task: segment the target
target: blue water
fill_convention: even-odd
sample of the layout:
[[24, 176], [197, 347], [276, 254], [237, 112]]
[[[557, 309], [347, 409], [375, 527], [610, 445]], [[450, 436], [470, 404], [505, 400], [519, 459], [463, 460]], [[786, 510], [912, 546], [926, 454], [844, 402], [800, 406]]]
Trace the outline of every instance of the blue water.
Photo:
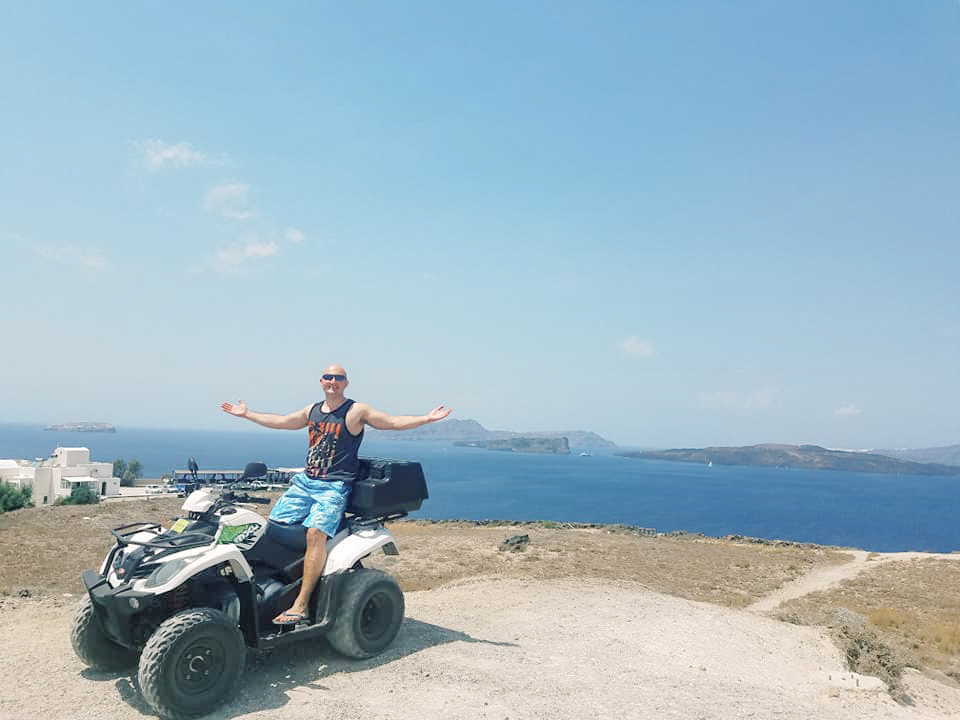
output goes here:
[[[366, 438], [360, 455], [421, 461], [427, 477], [431, 497], [414, 516], [435, 519], [551, 520], [560, 522], [615, 523], [654, 528], [662, 532], [681, 530], [715, 536], [732, 534], [854, 547], [883, 552], [910, 550], [949, 552], [960, 549], [960, 529], [955, 510], [960, 480], [949, 478], [700, 465], [628, 459], [605, 453], [586, 457], [503, 453], [433, 442], [409, 442], [379, 435]], [[56, 446], [89, 446], [93, 460], [139, 459], [148, 478], [185, 467], [188, 456], [195, 455], [202, 469], [236, 469], [255, 459], [274, 467], [303, 465], [306, 433], [258, 429], [237, 432], [119, 429], [114, 433], [69, 433], [46, 431], [39, 426], [0, 424], [0, 458], [46, 458]]]

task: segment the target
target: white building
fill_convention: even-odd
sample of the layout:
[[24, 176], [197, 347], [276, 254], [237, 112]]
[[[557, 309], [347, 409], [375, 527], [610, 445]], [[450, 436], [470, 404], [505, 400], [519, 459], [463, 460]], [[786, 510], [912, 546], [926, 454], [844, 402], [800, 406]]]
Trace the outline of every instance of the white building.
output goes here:
[[68, 497], [74, 489], [84, 485], [99, 496], [116, 496], [120, 494], [120, 479], [113, 476], [113, 464], [106, 462], [90, 462], [90, 450], [84, 447], [68, 448], [58, 447], [48, 459], [33, 461], [0, 460], [0, 480], [17, 487], [32, 486], [32, 500], [35, 505], [51, 504], [61, 497]]

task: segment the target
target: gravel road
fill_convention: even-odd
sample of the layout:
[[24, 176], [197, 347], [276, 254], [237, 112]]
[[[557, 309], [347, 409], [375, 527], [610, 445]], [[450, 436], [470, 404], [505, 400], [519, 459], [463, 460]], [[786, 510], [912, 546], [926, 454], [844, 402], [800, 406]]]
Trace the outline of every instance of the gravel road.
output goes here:
[[[817, 629], [786, 624], [748, 610], [734, 610], [653, 593], [637, 584], [570, 580], [528, 581], [497, 578], [463, 581], [434, 590], [407, 593], [407, 616], [396, 642], [380, 657], [363, 662], [343, 660], [324, 643], [250, 655], [236, 698], [206, 718], [225, 720], [233, 718], [307, 720], [429, 720], [479, 718], [519, 720], [778, 718], [782, 720], [960, 718], [960, 690], [910, 670], [905, 683], [913, 705], [895, 704], [878, 680], [845, 671], [838, 649]], [[58, 607], [32, 600], [7, 601], [0, 612], [3, 641], [0, 656], [0, 716], [6, 720], [33, 720], [40, 715], [66, 720], [137, 720], [154, 716], [138, 694], [134, 676], [94, 673], [74, 657], [69, 640], [74, 598], [66, 598]]]

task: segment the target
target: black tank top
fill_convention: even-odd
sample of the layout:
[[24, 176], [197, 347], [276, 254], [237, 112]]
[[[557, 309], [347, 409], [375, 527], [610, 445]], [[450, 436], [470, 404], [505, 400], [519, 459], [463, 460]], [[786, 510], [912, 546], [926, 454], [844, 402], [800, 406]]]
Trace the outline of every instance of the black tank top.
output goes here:
[[346, 414], [355, 401], [348, 399], [332, 413], [322, 412], [322, 403], [315, 403], [308, 414], [309, 444], [305, 466], [305, 472], [311, 478], [329, 481], [338, 481], [353, 482], [359, 469], [358, 451], [363, 437], [363, 430], [357, 435], [351, 434], [346, 425]]

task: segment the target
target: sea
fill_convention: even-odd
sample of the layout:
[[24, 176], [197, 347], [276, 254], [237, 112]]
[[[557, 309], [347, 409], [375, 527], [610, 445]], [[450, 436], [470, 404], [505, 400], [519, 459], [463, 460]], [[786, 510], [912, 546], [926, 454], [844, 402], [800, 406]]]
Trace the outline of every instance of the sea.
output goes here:
[[[960, 551], [960, 524], [957, 520], [960, 478], [694, 464], [625, 458], [610, 450], [568, 455], [524, 454], [454, 446], [449, 442], [396, 440], [388, 433], [367, 433], [360, 456], [419, 461], [425, 470], [430, 497], [412, 517], [439, 520], [551, 521], [564, 523], [619, 524], [665, 532], [680, 531], [718, 537], [732, 535], [859, 548], [879, 552], [910, 551], [945, 552]], [[202, 470], [239, 470], [249, 461], [262, 461], [270, 467], [296, 467], [304, 465], [306, 432], [260, 429], [233, 431], [117, 428], [116, 433], [48, 431], [42, 425], [0, 424], [0, 459], [46, 459], [56, 447], [88, 447], [93, 461], [140, 460], [147, 478], [186, 468], [188, 457], [195, 457]]]

